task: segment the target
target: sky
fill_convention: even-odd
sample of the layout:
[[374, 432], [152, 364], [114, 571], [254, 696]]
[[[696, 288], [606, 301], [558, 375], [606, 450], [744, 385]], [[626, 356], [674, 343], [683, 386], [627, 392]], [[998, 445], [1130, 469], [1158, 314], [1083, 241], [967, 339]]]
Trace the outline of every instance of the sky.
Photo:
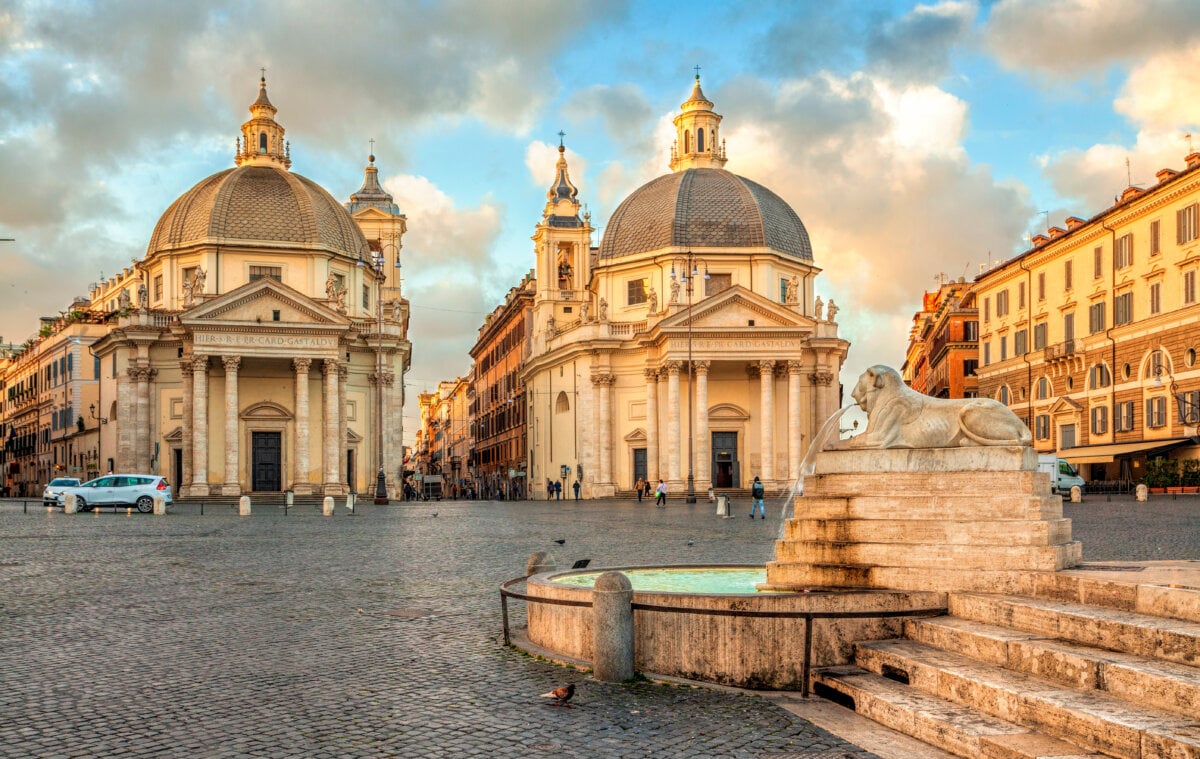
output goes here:
[[840, 333], [852, 343], [841, 381], [849, 387], [869, 364], [901, 365], [913, 313], [940, 276], [974, 278], [984, 266], [1026, 250], [1030, 234], [1105, 210], [1129, 183], [1149, 185], [1160, 168], [1182, 169], [1192, 133], [1200, 151], [1200, 8], [1194, 0], [1011, 0], [922, 4], [857, 0], [718, 2], [463, 1], [91, 2], [0, 0], [0, 239], [0, 309], [0, 342], [20, 343], [36, 332], [38, 316], [57, 314], [93, 283], [143, 257], [156, 221], [173, 200], [206, 176], [233, 166], [234, 145], [265, 66], [269, 95], [291, 142], [292, 168], [345, 201], [361, 184], [371, 139], [383, 182], [409, 220], [403, 248], [403, 288], [411, 303], [412, 368], [407, 376], [406, 440], [417, 427], [416, 395], [470, 370], [468, 351], [484, 318], [534, 264], [532, 236], [553, 177], [559, 131], [564, 131], [570, 172], [599, 232], [624, 196], [667, 170], [673, 123], [699, 65], [703, 90], [722, 116], [729, 170], [770, 187], [796, 209], [811, 236], [821, 296], [838, 301]]

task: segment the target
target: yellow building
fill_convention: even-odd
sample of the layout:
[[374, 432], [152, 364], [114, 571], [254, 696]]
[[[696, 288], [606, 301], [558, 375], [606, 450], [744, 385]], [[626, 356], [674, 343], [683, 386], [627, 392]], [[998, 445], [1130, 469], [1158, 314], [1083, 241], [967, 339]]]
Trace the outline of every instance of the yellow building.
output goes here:
[[703, 94], [698, 79], [675, 121], [678, 136], [669, 161], [672, 172], [642, 186], [621, 203], [610, 219], [599, 248], [591, 248], [592, 227], [570, 179], [562, 146], [553, 184], [534, 240], [536, 261], [531, 352], [521, 371], [526, 390], [530, 496], [544, 497], [548, 481], [561, 481], [565, 494], [578, 479], [585, 499], [631, 490], [638, 477], [666, 481], [674, 498], [693, 480], [696, 490], [748, 487], [757, 475], [773, 490], [787, 486], [798, 477], [802, 455], [823, 421], [839, 407], [838, 375], [849, 344], [838, 337], [834, 304], [827, 315], [813, 288], [818, 274], [807, 232], [797, 214], [771, 190], [723, 169], [727, 154], [719, 133], [721, 118]]
[[[372, 155], [363, 187], [345, 207], [314, 182], [290, 171], [290, 149], [263, 82], [237, 143], [235, 166], [204, 179], [169, 206], [154, 229], [144, 258], [133, 267], [91, 289], [87, 311], [105, 322], [104, 333], [90, 346], [99, 375], [95, 401], [102, 423], [98, 448], [116, 471], [162, 473], [187, 497], [282, 491], [336, 494], [373, 488], [381, 464], [392, 496], [401, 474], [403, 375], [409, 365], [408, 306], [400, 296], [398, 263], [405, 218], [378, 185]], [[94, 371], [90, 355], [81, 367]]]
[[1170, 452], [1171, 456], [1196, 457], [1197, 414], [1200, 410], [1200, 367], [1196, 366], [1200, 337], [1196, 279], [1200, 261], [1200, 153], [1191, 153], [1182, 172], [1164, 168], [1150, 188], [1129, 187], [1112, 207], [1088, 220], [1073, 217], [1033, 239], [1031, 249], [978, 277], [974, 286], [980, 315], [979, 394], [1005, 402], [1030, 425], [1037, 449], [1089, 466], [1084, 473], [1088, 480], [1141, 480], [1147, 457]]

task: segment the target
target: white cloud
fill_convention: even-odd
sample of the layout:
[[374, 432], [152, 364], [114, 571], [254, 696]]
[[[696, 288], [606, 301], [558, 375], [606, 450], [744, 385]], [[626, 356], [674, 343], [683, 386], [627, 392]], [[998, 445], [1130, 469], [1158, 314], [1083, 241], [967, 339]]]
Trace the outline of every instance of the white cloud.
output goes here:
[[[539, 188], [548, 189], [555, 180], [559, 154], [557, 145], [535, 140], [527, 145], [525, 153], [525, 165], [529, 173], [531, 183]], [[587, 182], [588, 161], [567, 147], [564, 154], [568, 165], [568, 175], [571, 181], [577, 188], [585, 186]]]
[[1200, 45], [1158, 53], [1133, 68], [1114, 104], [1115, 110], [1146, 129], [1159, 131], [1184, 130], [1190, 131], [1200, 125]]

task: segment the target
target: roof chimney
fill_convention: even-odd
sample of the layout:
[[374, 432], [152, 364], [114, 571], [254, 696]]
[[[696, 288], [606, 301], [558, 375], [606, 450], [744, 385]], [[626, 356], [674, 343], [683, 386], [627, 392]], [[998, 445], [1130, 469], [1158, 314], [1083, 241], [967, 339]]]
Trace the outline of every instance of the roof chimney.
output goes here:
[[1200, 165], [1200, 152], [1193, 152], [1186, 156], [1185, 159], [1188, 169], [1193, 169]]
[[1067, 226], [1067, 230], [1070, 231], [1079, 227], [1086, 223], [1083, 219], [1073, 216], [1066, 218], [1065, 222]]
[[1164, 168], [1157, 172], [1155, 176], [1159, 184], [1163, 183], [1177, 175], [1178, 172], [1169, 168]]

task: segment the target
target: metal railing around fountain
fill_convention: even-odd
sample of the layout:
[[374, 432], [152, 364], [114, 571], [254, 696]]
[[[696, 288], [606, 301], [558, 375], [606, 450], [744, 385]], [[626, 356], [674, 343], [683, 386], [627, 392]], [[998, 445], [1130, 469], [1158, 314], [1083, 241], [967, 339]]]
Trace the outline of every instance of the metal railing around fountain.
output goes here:
[[[694, 614], [717, 616], [786, 619], [803, 619], [805, 630], [804, 656], [802, 664], [802, 696], [808, 698], [811, 665], [813, 619], [875, 619], [905, 617], [930, 617], [946, 615], [949, 610], [945, 607], [932, 607], [923, 609], [854, 611], [787, 611], [716, 609], [670, 606], [633, 602], [630, 607], [635, 611]], [[504, 645], [511, 646], [508, 610], [508, 597], [532, 603], [589, 608], [593, 607], [593, 602], [532, 596], [509, 589], [512, 585], [528, 580], [528, 575], [509, 580], [500, 586]]]

